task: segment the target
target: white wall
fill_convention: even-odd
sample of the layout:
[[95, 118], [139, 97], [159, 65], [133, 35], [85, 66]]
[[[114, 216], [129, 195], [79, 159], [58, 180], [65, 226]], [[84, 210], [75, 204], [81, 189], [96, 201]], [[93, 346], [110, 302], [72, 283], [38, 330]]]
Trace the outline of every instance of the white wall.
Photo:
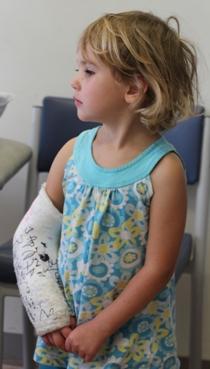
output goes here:
[[[90, 0], [85, 1], [57, 0], [0, 0], [0, 91], [8, 91], [15, 94], [15, 99], [8, 107], [0, 122], [0, 136], [16, 139], [25, 142], [29, 142], [30, 133], [31, 109], [32, 104], [40, 104], [44, 95], [71, 96], [71, 90], [69, 86], [69, 82], [74, 72], [75, 48], [78, 37], [84, 26], [92, 20], [105, 12], [135, 9], [149, 10], [164, 18], [170, 15], [177, 15], [181, 23], [182, 35], [194, 41], [199, 53], [199, 69], [201, 102], [210, 109], [210, 95], [208, 89], [210, 85], [210, 63], [209, 30], [210, 6], [209, 0], [175, 0], [128, 0], [108, 0], [104, 1]], [[25, 170], [22, 170], [5, 188], [0, 194], [0, 241], [4, 240], [11, 235], [23, 212], [23, 200], [25, 177]], [[187, 329], [189, 310], [189, 286], [188, 279], [184, 278], [178, 287], [178, 329], [179, 351], [182, 355], [187, 355]], [[203, 357], [210, 360], [210, 332], [208, 328], [210, 324], [210, 294], [209, 282], [210, 258], [207, 256], [206, 267], [205, 293], [203, 345]]]

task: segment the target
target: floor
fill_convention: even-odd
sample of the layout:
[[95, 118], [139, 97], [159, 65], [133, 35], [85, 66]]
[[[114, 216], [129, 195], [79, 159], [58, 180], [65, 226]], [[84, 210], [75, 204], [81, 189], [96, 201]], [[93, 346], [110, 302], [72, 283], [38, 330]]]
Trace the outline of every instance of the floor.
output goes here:
[[[24, 369], [21, 366], [9, 365], [4, 364], [3, 367], [3, 369]], [[188, 360], [186, 359], [181, 359], [181, 369], [188, 369]], [[210, 362], [205, 362], [204, 360], [202, 367], [202, 369], [210, 369]]]
[[3, 369], [22, 369], [22, 367], [20, 366], [15, 366], [3, 364]]

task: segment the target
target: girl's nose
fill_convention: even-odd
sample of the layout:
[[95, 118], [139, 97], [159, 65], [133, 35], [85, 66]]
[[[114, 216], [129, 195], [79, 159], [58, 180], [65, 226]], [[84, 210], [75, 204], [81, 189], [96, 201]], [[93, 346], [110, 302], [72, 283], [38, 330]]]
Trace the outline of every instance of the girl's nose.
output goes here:
[[70, 82], [71, 86], [74, 90], [76, 90], [80, 89], [80, 83], [78, 77], [74, 77], [72, 81]]

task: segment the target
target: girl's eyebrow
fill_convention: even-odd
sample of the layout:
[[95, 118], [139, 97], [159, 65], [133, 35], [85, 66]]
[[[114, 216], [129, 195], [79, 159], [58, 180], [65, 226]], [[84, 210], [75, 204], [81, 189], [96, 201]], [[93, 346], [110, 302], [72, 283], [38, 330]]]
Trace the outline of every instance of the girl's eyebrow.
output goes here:
[[95, 67], [97, 67], [96, 63], [90, 60], [86, 59], [78, 59], [76, 61], [78, 66], [79, 65], [83, 65], [81, 66], [87, 65]]
[[86, 65], [96, 67], [96, 64], [92, 62], [87, 60], [88, 61], [82, 61], [82, 65]]

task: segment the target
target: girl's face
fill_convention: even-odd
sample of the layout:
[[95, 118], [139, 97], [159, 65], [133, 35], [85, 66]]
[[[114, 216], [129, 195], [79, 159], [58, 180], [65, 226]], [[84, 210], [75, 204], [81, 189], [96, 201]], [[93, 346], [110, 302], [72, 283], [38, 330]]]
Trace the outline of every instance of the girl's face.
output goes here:
[[117, 122], [123, 115], [127, 108], [127, 104], [124, 97], [128, 86], [123, 82], [117, 81], [109, 67], [104, 64], [98, 59], [90, 51], [85, 59], [82, 56], [80, 52], [78, 52], [77, 59], [77, 64], [76, 75], [71, 83], [71, 85], [74, 91], [74, 101], [76, 106], [79, 119], [86, 121], [91, 121], [103, 123], [112, 123], [112, 121]]

